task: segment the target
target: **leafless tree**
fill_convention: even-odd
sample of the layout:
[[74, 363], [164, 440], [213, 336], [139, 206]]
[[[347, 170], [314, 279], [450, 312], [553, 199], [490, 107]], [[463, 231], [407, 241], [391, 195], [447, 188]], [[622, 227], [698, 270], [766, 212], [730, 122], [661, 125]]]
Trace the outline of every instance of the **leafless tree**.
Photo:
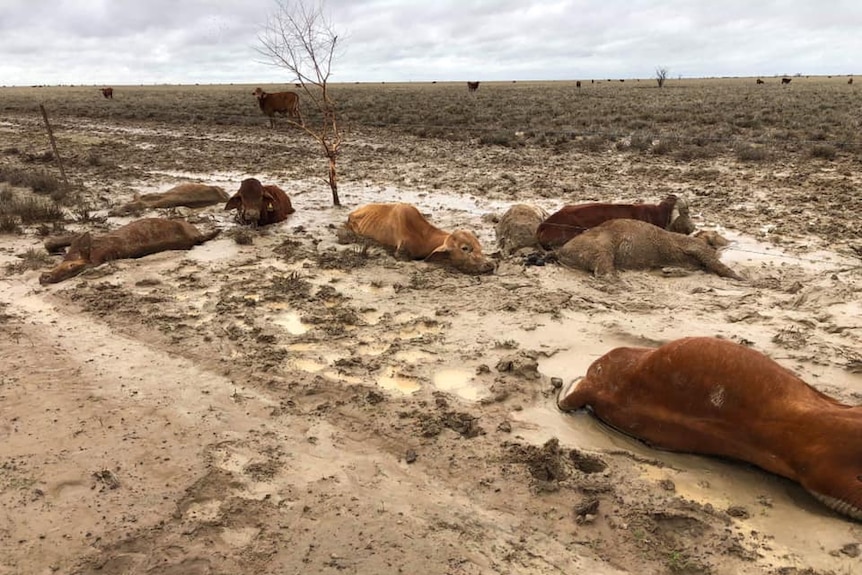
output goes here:
[[339, 206], [337, 167], [337, 160], [340, 148], [344, 140], [344, 131], [339, 123], [337, 106], [330, 93], [328, 84], [331, 73], [331, 67], [340, 46], [339, 39], [326, 14], [323, 0], [275, 0], [276, 8], [269, 18], [263, 31], [258, 37], [261, 46], [256, 50], [271, 64], [285, 69], [294, 77], [290, 78], [320, 112], [320, 119], [307, 124], [297, 120], [290, 120], [289, 123], [303, 130], [320, 144], [329, 163], [328, 183], [332, 192], [333, 204]]
[[666, 67], [656, 67], [656, 78], [659, 88], [662, 88], [667, 78], [669, 71]]

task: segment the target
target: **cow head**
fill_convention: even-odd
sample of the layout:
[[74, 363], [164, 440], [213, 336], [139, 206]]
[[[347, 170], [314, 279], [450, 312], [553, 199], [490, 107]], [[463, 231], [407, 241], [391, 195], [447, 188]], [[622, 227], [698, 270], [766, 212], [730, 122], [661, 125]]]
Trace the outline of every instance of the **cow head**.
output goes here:
[[91, 264], [91, 259], [90, 255], [92, 243], [90, 232], [86, 232], [74, 239], [69, 247], [64, 260], [51, 270], [42, 274], [39, 279], [40, 284], [44, 284], [57, 283], [74, 276], [80, 273]]
[[673, 199], [674, 203], [669, 220], [668, 225], [666, 229], [669, 231], [686, 235], [690, 234], [696, 230], [695, 226], [690, 217], [690, 211], [688, 202], [685, 198], [672, 195], [668, 199]]
[[435, 249], [426, 259], [426, 261], [446, 261], [459, 270], [467, 273], [478, 274], [492, 273], [496, 267], [495, 263], [484, 255], [479, 241], [470, 231], [456, 230], [446, 236], [443, 244]]
[[259, 100], [261, 100], [265, 98], [267, 94], [262, 88], [258, 87], [251, 93]]
[[274, 211], [277, 200], [270, 192], [263, 187], [258, 179], [250, 178], [242, 181], [239, 191], [225, 204], [225, 210], [238, 210], [236, 217], [240, 223], [256, 225], [260, 222], [261, 214], [267, 211]]

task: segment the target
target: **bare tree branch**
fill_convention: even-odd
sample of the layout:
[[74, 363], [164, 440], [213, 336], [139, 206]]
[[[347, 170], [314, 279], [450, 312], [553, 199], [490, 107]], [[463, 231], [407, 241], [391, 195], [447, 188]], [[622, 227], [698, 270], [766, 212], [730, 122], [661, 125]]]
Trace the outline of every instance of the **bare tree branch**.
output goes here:
[[323, 0], [275, 0], [277, 7], [258, 36], [260, 47], [255, 50], [270, 64], [286, 69], [320, 113], [320, 125], [310, 125], [289, 119], [289, 124], [299, 128], [320, 143], [329, 162], [329, 184], [332, 191], [334, 205], [341, 205], [338, 198], [336, 161], [344, 137], [339, 122], [336, 104], [329, 94], [328, 84], [339, 38], [325, 14]]

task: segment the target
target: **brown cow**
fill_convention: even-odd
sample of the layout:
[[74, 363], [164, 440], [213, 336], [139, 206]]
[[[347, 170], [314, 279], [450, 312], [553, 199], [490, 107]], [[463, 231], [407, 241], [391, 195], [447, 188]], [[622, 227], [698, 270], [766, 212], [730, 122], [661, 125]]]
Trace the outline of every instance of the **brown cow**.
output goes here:
[[484, 255], [478, 239], [469, 231], [459, 230], [450, 233], [439, 229], [426, 220], [414, 205], [403, 203], [367, 204], [351, 212], [344, 228], [345, 234], [340, 236], [340, 242], [355, 241], [353, 235], [372, 240], [395, 252], [396, 257], [411, 259], [424, 259], [428, 261], [444, 261], [463, 272], [477, 274], [490, 273], [496, 268], [495, 263]]
[[701, 269], [725, 277], [742, 280], [741, 276], [719, 261], [716, 250], [708, 244], [709, 240], [671, 232], [646, 222], [628, 219], [613, 219], [605, 222], [577, 236], [555, 251], [558, 261], [565, 266], [592, 272], [597, 276], [612, 275], [619, 269], [654, 269], [671, 266], [694, 269]]
[[104, 87], [106, 88], [101, 88], [100, 91], [105, 99], [112, 99], [113, 97], [113, 88], [111, 87]]
[[762, 79], [758, 78], [756, 81], [756, 84], [763, 84], [765, 83]]
[[111, 209], [107, 215], [112, 216], [122, 216], [148, 209], [180, 207], [199, 208], [217, 204], [228, 200], [228, 194], [220, 187], [196, 183], [182, 183], [164, 192], [143, 195], [135, 194], [133, 201]]
[[790, 84], [791, 82], [791, 78], [783, 77], [781, 80], [781, 84], [784, 85]]
[[280, 187], [273, 185], [263, 185], [256, 178], [250, 178], [242, 181], [239, 190], [230, 198], [225, 206], [225, 210], [237, 210], [236, 218], [241, 223], [257, 226], [264, 226], [283, 221], [295, 211], [287, 194]]
[[761, 353], [727, 340], [704, 337], [678, 339], [655, 349], [622, 347], [614, 349], [591, 364], [585, 377], [573, 381], [560, 392], [557, 406], [566, 412], [588, 407], [596, 417], [613, 427], [661, 449], [732, 458], [747, 462], [797, 482], [831, 509], [862, 521], [862, 406], [845, 405], [811, 387], [800, 378]]
[[516, 204], [509, 208], [496, 224], [495, 229], [497, 244], [504, 254], [511, 254], [522, 248], [534, 248], [539, 246], [536, 236], [536, 231], [538, 227], [549, 215], [540, 207], [524, 204]]
[[299, 95], [292, 91], [268, 93], [259, 87], [252, 93], [257, 99], [262, 112], [269, 117], [271, 129], [275, 127], [275, 120], [274, 116], [277, 112], [283, 116], [286, 114], [302, 123], [302, 119], [299, 106]]
[[137, 258], [163, 251], [174, 250], [188, 250], [217, 236], [221, 230], [215, 230], [206, 234], [199, 231], [191, 224], [182, 220], [172, 220], [157, 218], [148, 218], [135, 221], [106, 234], [94, 237], [88, 232], [79, 235], [72, 241], [63, 261], [51, 270], [42, 274], [39, 279], [41, 284], [56, 283], [77, 275], [85, 269], [118, 259]]
[[848, 85], [852, 85], [853, 83], [853, 79], [852, 77], [848, 79], [847, 83]]
[[689, 207], [685, 200], [674, 195], [670, 195], [658, 204], [631, 204], [591, 203], [565, 206], [545, 220], [537, 230], [537, 239], [544, 248], [551, 249], [563, 245], [575, 236], [608, 220], [623, 218], [643, 220], [652, 224], [678, 233], [687, 234], [692, 232], [695, 228], [689, 217]]
[[581, 87], [581, 81], [577, 80], [579, 81], [576, 81], [576, 88], [580, 89]]
[[473, 82], [469, 81], [467, 83], [468, 90], [471, 94], [477, 91], [479, 87], [480, 82], [478, 81]]

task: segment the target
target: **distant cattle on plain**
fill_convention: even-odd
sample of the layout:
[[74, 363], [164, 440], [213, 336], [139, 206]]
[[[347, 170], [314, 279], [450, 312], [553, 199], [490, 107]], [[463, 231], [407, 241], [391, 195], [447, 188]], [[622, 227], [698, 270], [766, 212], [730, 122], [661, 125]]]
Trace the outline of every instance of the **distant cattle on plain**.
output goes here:
[[261, 110], [269, 119], [271, 128], [275, 128], [275, 114], [287, 115], [302, 123], [302, 119], [299, 104], [299, 95], [291, 91], [268, 93], [258, 86], [252, 93], [256, 98]]
[[467, 83], [468, 90], [471, 94], [477, 91], [479, 87], [480, 82], [478, 81], [473, 82], [469, 81]]
[[111, 87], [104, 87], [106, 88], [101, 88], [100, 91], [104, 98], [108, 99], [112, 99], [113, 97], [113, 88]]

